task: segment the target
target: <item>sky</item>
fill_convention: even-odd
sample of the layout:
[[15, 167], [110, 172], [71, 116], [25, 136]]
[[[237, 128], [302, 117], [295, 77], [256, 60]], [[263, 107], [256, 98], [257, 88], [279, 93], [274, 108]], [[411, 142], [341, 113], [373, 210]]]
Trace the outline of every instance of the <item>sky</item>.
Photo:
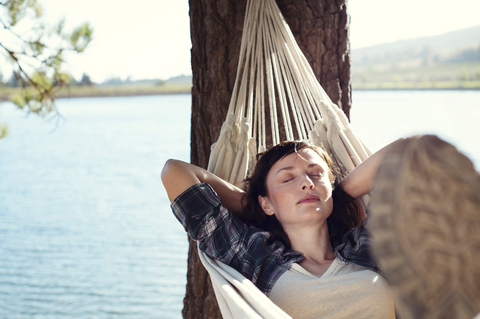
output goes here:
[[[188, 0], [141, 0], [129, 1], [107, 0], [40, 0], [43, 6], [45, 17], [49, 22], [54, 23], [62, 17], [66, 17], [67, 29], [88, 21], [94, 29], [94, 38], [87, 50], [79, 56], [68, 56], [68, 69], [78, 80], [84, 72], [95, 82], [101, 82], [108, 78], [117, 77], [124, 79], [130, 76], [132, 80], [145, 79], [164, 79], [183, 74], [191, 74], [190, 57], [191, 40], [189, 31]], [[348, 9], [351, 16], [350, 37], [352, 49], [384, 43], [435, 35], [479, 25], [480, 0], [458, 0], [454, 1], [434, 0], [348, 0]]]

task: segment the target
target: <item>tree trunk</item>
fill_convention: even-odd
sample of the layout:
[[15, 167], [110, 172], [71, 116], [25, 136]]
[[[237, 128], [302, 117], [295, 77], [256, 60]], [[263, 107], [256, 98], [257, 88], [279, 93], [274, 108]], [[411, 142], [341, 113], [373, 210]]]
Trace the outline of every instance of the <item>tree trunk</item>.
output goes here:
[[[218, 139], [221, 126], [225, 118], [235, 80], [246, 5], [246, 0], [189, 0], [192, 44], [191, 57], [193, 79], [191, 133], [191, 162], [202, 167], [207, 168], [211, 145]], [[351, 104], [350, 66], [350, 52], [348, 38], [349, 17], [347, 13], [346, 0], [276, 0], [299, 45], [313, 69], [319, 81], [334, 103], [341, 107], [348, 116]], [[190, 242], [187, 279], [187, 291], [184, 301], [183, 318], [221, 318], [213, 291], [208, 276], [197, 255], [195, 243]]]

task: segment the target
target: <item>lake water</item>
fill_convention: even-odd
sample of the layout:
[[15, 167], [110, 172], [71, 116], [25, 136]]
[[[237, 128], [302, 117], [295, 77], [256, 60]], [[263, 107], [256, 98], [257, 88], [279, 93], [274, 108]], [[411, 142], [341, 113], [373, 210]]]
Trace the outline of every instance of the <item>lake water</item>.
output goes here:
[[[57, 104], [63, 119], [58, 123], [34, 116], [27, 117], [9, 103], [0, 104], [0, 121], [9, 123], [9, 136], [0, 141], [0, 318], [181, 318], [186, 279], [187, 240], [183, 229], [173, 216], [160, 177], [161, 168], [167, 158], [189, 159], [190, 117], [191, 95], [109, 98], [82, 98], [58, 100]], [[357, 133], [373, 151], [399, 137], [420, 133], [435, 133], [455, 144], [475, 161], [477, 169], [480, 165], [480, 91], [354, 91], [351, 119]]]

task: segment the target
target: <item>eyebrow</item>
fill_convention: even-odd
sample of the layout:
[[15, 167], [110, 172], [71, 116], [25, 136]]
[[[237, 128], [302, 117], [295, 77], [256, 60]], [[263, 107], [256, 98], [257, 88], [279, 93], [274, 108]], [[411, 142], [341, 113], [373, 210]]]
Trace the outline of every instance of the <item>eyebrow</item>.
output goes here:
[[[277, 174], [276, 172], [275, 176], [281, 172], [281, 171], [288, 170], [293, 170], [294, 168], [294, 166], [287, 166], [289, 167], [284, 167], [277, 171]], [[317, 167], [321, 168], [323, 173], [324, 170], [323, 167], [321, 165], [314, 163], [308, 165], [308, 168]]]

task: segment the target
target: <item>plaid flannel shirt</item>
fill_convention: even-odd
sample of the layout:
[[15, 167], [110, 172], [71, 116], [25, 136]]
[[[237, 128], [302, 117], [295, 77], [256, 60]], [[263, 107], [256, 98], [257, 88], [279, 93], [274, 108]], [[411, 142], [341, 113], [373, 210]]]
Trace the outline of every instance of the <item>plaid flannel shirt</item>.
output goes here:
[[[299, 262], [303, 259], [302, 254], [288, 249], [280, 242], [275, 242], [270, 245], [266, 243], [270, 233], [254, 227], [249, 227], [223, 206], [220, 199], [213, 189], [206, 182], [192, 186], [173, 201], [171, 206], [174, 214], [184, 227], [191, 238], [199, 242], [199, 246], [202, 251], [212, 258], [217, 259], [237, 270], [244, 276], [253, 282], [262, 292], [268, 295], [279, 277], [291, 267], [292, 263]], [[334, 251], [337, 258], [345, 262], [352, 262], [371, 269], [376, 270], [373, 260], [369, 252], [369, 239], [364, 226], [352, 228], [344, 237], [342, 244], [336, 247]]]

